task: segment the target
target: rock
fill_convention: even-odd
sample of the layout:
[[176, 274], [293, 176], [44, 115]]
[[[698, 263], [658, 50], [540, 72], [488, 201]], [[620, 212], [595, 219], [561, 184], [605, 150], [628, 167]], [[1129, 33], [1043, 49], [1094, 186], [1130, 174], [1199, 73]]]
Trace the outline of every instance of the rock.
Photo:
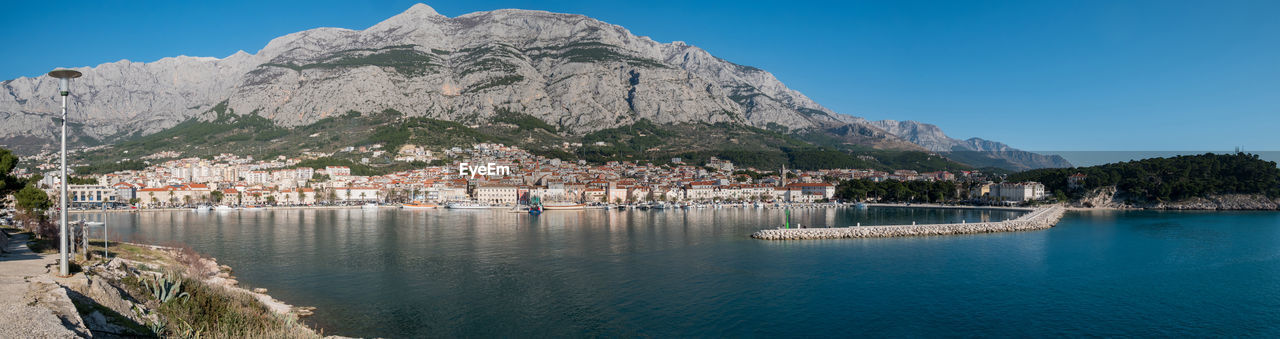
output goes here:
[[269, 291], [265, 288], [254, 288], [251, 290], [255, 293], [257, 293], [264, 294], [268, 292]]
[[1148, 208], [1162, 209], [1185, 210], [1276, 210], [1280, 206], [1280, 202], [1271, 199], [1259, 194], [1228, 194], [1226, 195], [1215, 195], [1204, 198], [1195, 198], [1173, 203], [1164, 203], [1152, 205]]
[[91, 337], [90, 332], [74, 306], [65, 288], [54, 283], [35, 281], [30, 284], [25, 297], [29, 306], [38, 306], [48, 310], [61, 321], [61, 327], [74, 332], [76, 336], [85, 337]]
[[1166, 203], [1142, 204], [1130, 203], [1123, 198], [1123, 193], [1118, 191], [1114, 185], [1092, 189], [1086, 196], [1077, 202], [1078, 206], [1093, 208], [1131, 208], [1181, 210], [1275, 210], [1280, 209], [1280, 199], [1272, 199], [1260, 194], [1236, 194], [1214, 195], [1187, 199], [1182, 201]]
[[315, 307], [300, 307], [296, 306], [292, 308], [292, 312], [299, 317], [310, 316], [314, 314]]
[[784, 229], [762, 230], [752, 234], [752, 238], [767, 240], [799, 240], [888, 237], [915, 236], [930, 236], [1022, 231], [1046, 229], [1054, 226], [1066, 210], [1060, 206], [1053, 206], [1034, 210], [1016, 219], [998, 222], [920, 225], [866, 226], [828, 228]]
[[1077, 204], [1084, 207], [1095, 208], [1133, 208], [1121, 198], [1117, 189], [1115, 186], [1106, 186], [1104, 187], [1096, 188], [1087, 193]]

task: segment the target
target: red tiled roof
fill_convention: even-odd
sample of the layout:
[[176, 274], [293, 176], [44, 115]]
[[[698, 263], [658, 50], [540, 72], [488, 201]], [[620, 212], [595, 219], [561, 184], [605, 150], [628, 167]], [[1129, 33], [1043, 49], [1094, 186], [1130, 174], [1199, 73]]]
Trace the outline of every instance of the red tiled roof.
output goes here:
[[831, 187], [834, 185], [827, 183], [791, 183], [786, 186], [790, 187]]

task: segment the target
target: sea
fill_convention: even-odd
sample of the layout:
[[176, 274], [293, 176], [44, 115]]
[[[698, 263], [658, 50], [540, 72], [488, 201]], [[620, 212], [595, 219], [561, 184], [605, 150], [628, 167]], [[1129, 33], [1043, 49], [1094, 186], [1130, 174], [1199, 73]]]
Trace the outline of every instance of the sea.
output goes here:
[[234, 268], [233, 275], [246, 287], [265, 287], [273, 297], [294, 305], [316, 307], [315, 314], [303, 320], [330, 335], [401, 338], [434, 337], [851, 337], [953, 337], [1134, 336], [1139, 337], [1280, 336], [1280, 212], [1069, 211], [1056, 228], [1038, 231], [950, 236], [764, 242], [748, 237], [753, 231], [784, 226], [827, 227], [1016, 219], [1018, 211], [872, 207], [868, 208], [773, 209], [613, 210], [549, 211], [537, 216], [503, 210], [300, 209], [290, 210], [77, 214], [72, 217], [105, 222], [111, 240], [187, 245]]

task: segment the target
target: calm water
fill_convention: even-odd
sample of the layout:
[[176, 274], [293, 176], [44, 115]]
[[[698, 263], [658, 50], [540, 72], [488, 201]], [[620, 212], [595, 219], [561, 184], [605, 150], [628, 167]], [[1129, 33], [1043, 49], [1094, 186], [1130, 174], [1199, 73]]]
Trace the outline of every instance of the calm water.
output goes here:
[[[552, 211], [536, 217], [499, 211], [365, 211], [353, 209], [204, 213], [192, 212], [86, 215], [89, 219], [105, 218], [115, 233], [139, 235], [154, 242], [183, 241], [235, 268], [235, 275], [247, 286], [268, 288], [273, 296], [293, 304], [319, 307], [310, 321], [332, 334], [373, 337], [532, 336], [974, 336], [1280, 336], [1280, 213], [1126, 212], [1069, 213], [1059, 226], [1045, 231], [941, 237], [781, 242], [748, 239], [752, 231], [781, 224], [781, 210], [614, 211]], [[793, 218], [808, 226], [953, 221], [999, 220], [1017, 216], [1008, 212], [871, 208], [794, 211]]]

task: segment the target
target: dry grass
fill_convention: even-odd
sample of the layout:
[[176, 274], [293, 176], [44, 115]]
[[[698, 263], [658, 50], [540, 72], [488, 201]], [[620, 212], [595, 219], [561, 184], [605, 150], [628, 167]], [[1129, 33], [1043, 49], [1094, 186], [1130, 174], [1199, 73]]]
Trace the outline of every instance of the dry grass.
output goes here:
[[[143, 278], [129, 276], [119, 282], [126, 291], [146, 304], [160, 316], [162, 326], [151, 326], [160, 330], [158, 334], [165, 337], [256, 338], [314, 338], [318, 336], [315, 332], [297, 322], [293, 317], [276, 314], [268, 309], [251, 296], [241, 291], [213, 286], [182, 276], [182, 292], [189, 293], [190, 297], [162, 303], [154, 299], [144, 285]], [[170, 276], [180, 276], [179, 272], [169, 272]]]
[[[241, 290], [211, 285], [203, 281], [210, 273], [207, 268], [212, 263], [188, 246], [180, 245], [170, 249], [159, 249], [144, 245], [111, 242], [112, 256], [154, 265], [141, 269], [163, 273], [168, 278], [181, 280], [181, 292], [189, 293], [190, 297], [162, 303], [154, 298], [143, 281], [153, 278], [130, 275], [113, 283], [135, 299], [143, 302], [147, 308], [160, 315], [160, 323], [147, 325], [163, 337], [238, 338], [316, 338], [319, 334], [297, 321], [295, 316], [276, 314], [252, 296]], [[91, 246], [101, 253], [101, 246]]]
[[207, 259], [188, 245], [180, 243], [176, 243], [165, 246], [172, 249], [172, 258], [178, 262], [180, 268], [185, 268], [188, 275], [202, 279], [210, 277], [217, 273], [217, 267], [211, 263], [213, 262]]

